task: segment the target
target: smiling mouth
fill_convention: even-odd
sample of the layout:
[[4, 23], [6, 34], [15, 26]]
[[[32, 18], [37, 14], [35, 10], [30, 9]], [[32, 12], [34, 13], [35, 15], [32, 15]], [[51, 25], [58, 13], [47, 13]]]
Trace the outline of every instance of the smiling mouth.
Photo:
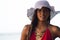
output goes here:
[[45, 18], [45, 16], [40, 16], [41, 18]]

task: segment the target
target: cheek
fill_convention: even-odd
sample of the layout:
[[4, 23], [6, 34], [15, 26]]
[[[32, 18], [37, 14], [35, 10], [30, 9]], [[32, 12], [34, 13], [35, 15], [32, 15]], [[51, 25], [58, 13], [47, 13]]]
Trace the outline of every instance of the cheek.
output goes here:
[[39, 15], [41, 14], [37, 13], [37, 17], [41, 16]]
[[47, 13], [46, 16], [49, 17], [50, 15], [50, 13]]
[[39, 18], [40, 17], [40, 13], [37, 13], [37, 17]]
[[46, 14], [45, 17], [45, 19], [49, 19], [48, 18], [50, 15], [51, 14]]
[[41, 15], [41, 13], [39, 12], [37, 12], [37, 17], [40, 17]]

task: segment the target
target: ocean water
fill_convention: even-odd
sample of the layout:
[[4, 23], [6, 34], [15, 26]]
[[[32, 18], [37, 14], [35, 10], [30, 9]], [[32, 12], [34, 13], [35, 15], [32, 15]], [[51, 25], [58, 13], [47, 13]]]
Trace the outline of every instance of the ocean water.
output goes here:
[[0, 40], [20, 40], [20, 34], [18, 33], [13, 33], [9, 34], [0, 34]]
[[[12, 33], [6, 34], [8, 33], [4, 34], [0, 34], [0, 40], [20, 40], [20, 33]], [[60, 40], [60, 38], [56, 38], [55, 40]]]

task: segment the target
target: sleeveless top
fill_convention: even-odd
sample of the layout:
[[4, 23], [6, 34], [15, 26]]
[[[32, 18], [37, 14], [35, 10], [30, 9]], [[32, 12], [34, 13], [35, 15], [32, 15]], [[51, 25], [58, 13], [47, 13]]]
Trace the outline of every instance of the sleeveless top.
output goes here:
[[[49, 29], [47, 28], [41, 40], [52, 40], [52, 37]], [[36, 36], [34, 32], [33, 31], [30, 37], [30, 40], [36, 40]]]

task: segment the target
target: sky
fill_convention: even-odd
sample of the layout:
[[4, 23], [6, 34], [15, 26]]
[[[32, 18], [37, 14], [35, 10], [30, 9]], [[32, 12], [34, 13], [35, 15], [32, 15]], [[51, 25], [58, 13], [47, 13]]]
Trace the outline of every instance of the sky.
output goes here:
[[[29, 23], [31, 22], [27, 16], [27, 9], [32, 8], [30, 7], [34, 7], [34, 4], [37, 3], [35, 2], [39, 0], [0, 0], [0, 33], [20, 33], [25, 25], [27, 24], [31, 24]], [[47, 0], [50, 4], [50, 5], [55, 7], [55, 11], [60, 11], [59, 0]], [[60, 26], [59, 23], [60, 25], [59, 20], [60, 20], [59, 17], [60, 19], [60, 14], [58, 14], [52, 19], [51, 20], [51, 24], [55, 25]]]

